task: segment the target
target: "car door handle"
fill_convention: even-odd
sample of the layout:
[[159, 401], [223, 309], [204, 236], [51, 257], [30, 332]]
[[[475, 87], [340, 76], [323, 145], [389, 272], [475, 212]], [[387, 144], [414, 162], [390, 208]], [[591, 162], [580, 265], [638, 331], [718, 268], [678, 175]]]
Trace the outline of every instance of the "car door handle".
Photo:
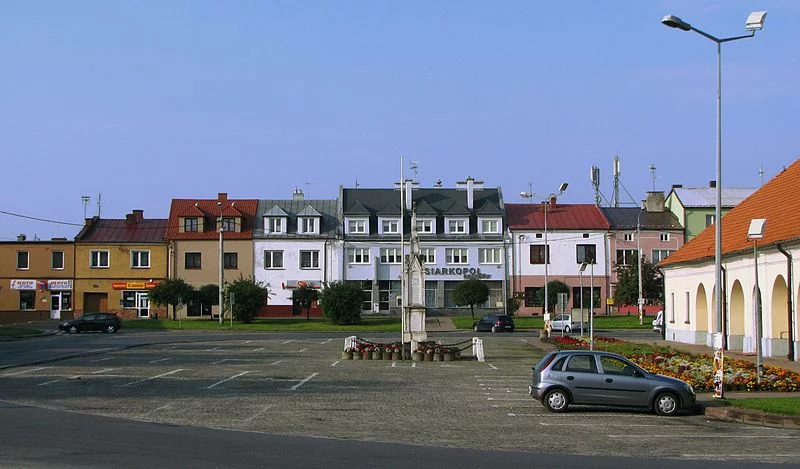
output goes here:
[[612, 383], [613, 381], [613, 379], [611, 378], [606, 378], [606, 383]]
[[567, 380], [574, 380], [574, 376], [567, 376]]

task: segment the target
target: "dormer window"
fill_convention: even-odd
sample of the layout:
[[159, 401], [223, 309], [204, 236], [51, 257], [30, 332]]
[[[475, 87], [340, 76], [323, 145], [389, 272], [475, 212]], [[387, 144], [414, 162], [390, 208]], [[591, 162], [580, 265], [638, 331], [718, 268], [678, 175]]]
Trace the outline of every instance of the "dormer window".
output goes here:
[[416, 225], [416, 229], [418, 233], [423, 234], [431, 234], [435, 232], [434, 220], [430, 219], [418, 219]]
[[400, 224], [399, 219], [382, 219], [381, 224], [381, 234], [400, 234]]
[[367, 219], [349, 219], [347, 223], [347, 234], [367, 234]]
[[480, 225], [482, 234], [500, 234], [501, 224], [499, 219], [481, 219]]
[[467, 219], [449, 219], [447, 226], [448, 229], [447, 234], [467, 234]]
[[299, 217], [297, 229], [298, 233], [303, 234], [318, 234], [318, 220], [314, 217]]
[[194, 217], [188, 217], [183, 219], [183, 224], [184, 232], [198, 232], [198, 228], [199, 226], [198, 222], [198, 218]]
[[222, 231], [233, 232], [237, 231], [236, 228], [236, 219], [233, 217], [222, 217], [221, 222], [221, 227]]
[[285, 233], [285, 222], [283, 217], [265, 217], [265, 231], [268, 233]]

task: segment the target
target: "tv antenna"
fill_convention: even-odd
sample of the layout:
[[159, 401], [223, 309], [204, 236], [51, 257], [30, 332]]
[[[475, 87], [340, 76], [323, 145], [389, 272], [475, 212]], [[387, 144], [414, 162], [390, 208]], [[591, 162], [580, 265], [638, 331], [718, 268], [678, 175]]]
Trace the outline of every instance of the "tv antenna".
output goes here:
[[418, 161], [411, 160], [410, 163], [410, 170], [414, 173], [413, 182], [417, 182], [418, 162]]
[[649, 166], [649, 170], [651, 174], [653, 187], [653, 192], [655, 192], [656, 188], [655, 189], [656, 183], [656, 165], [651, 163]]
[[83, 204], [84, 208], [84, 219], [88, 218], [87, 217], [87, 212], [88, 206], [90, 203], [90, 196], [86, 195], [82, 196], [81, 197], [81, 203]]
[[759, 176], [760, 176], [761, 184], [763, 187], [764, 181], [764, 174], [763, 165], [761, 165], [758, 172]]
[[103, 206], [102, 198], [102, 194], [100, 193], [98, 193], [97, 204], [97, 216], [100, 217], [101, 217], [102, 211], [102, 204]]

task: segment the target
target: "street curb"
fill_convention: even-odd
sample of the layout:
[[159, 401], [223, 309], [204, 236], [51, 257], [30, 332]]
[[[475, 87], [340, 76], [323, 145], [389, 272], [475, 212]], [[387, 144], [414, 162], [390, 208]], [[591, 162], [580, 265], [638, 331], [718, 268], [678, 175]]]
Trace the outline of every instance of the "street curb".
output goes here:
[[727, 406], [709, 406], [704, 408], [704, 415], [716, 420], [748, 424], [776, 428], [783, 428], [796, 430], [800, 430], [800, 416], [795, 416], [765, 413], [757, 410], [751, 410]]

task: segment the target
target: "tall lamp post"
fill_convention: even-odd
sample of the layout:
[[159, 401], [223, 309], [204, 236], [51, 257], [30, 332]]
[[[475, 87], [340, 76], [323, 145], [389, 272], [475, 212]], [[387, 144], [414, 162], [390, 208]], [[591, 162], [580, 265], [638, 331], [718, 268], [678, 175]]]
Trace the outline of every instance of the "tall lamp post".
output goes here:
[[581, 318], [580, 323], [581, 333], [581, 337], [583, 337], [584, 309], [583, 298], [584, 300], [583, 281], [583, 273], [588, 265], [585, 261], [581, 263], [579, 271], [580, 281], [580, 302]]
[[595, 258], [586, 259], [590, 262], [590, 310], [589, 314], [590, 318], [590, 350], [593, 350], [593, 311], [594, 305], [593, 300], [594, 296], [593, 291], [594, 286], [593, 277], [593, 273]]
[[641, 238], [640, 219], [643, 209], [640, 208], [637, 218], [637, 253], [638, 275], [638, 306], [639, 324], [644, 325], [643, 314], [643, 306], [644, 304], [642, 282], [642, 254], [640, 242]]
[[[544, 217], [544, 297], [544, 313], [549, 314], [548, 275], [549, 253], [547, 219], [548, 207], [552, 198], [556, 197], [564, 192], [568, 186], [567, 181], [560, 184], [558, 193], [550, 193], [547, 198], [543, 203]], [[525, 198], [531, 198], [536, 195], [531, 192], [521, 192], [520, 195]]]
[[767, 12], [759, 11], [750, 13], [746, 21], [745, 28], [750, 34], [725, 38], [718, 38], [694, 27], [673, 15], [665, 15], [661, 21], [664, 25], [686, 31], [693, 31], [715, 42], [717, 51], [717, 89], [716, 170], [715, 239], [715, 288], [714, 293], [716, 301], [715, 307], [716, 315], [716, 332], [721, 333], [723, 320], [722, 297], [721, 247], [722, 243], [721, 229], [722, 151], [722, 90], [721, 43], [754, 37], [756, 31], [762, 30]]
[[217, 202], [217, 205], [220, 211], [219, 220], [219, 291], [218, 295], [219, 309], [219, 322], [221, 326], [223, 323], [223, 313], [224, 309], [223, 298], [224, 274], [224, 257], [223, 234], [224, 230], [223, 219], [222, 202]]
[[755, 274], [754, 279], [755, 283], [754, 292], [754, 314], [756, 321], [756, 327], [757, 377], [757, 384], [760, 389], [763, 372], [762, 342], [762, 316], [761, 299], [758, 272], [758, 258], [757, 243], [759, 239], [763, 239], [766, 222], [766, 219], [752, 219], [748, 231], [748, 240], [753, 240], [753, 251]]

